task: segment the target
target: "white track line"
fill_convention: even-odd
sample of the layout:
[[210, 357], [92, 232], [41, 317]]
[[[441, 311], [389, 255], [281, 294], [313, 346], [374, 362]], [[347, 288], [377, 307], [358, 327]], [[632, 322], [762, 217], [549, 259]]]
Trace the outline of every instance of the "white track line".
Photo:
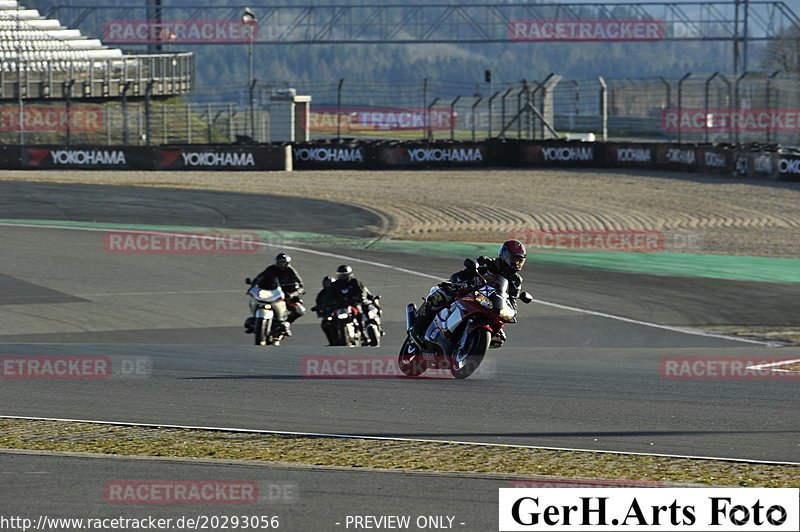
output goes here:
[[787, 360], [770, 363], [759, 364], [747, 367], [748, 370], [753, 370], [758, 371], [762, 370], [769, 369], [774, 372], [795, 373], [800, 373], [800, 370], [777, 369], [775, 366], [784, 366], [793, 364], [800, 363], [800, 359], [796, 359], [792, 360]]
[[[783, 347], [785, 344], [763, 340], [736, 337], [670, 326], [628, 318], [621, 316], [535, 299], [534, 302], [540, 304], [562, 309], [630, 323], [638, 325], [691, 335], [713, 338], [759, 345], [767, 347]], [[411, 275], [440, 281], [442, 277], [407, 269], [383, 263], [352, 257], [340, 254], [308, 249], [301, 247], [282, 244], [281, 245], [265, 242], [257, 242], [258, 246], [273, 247], [298, 251], [321, 256], [330, 257], [387, 269]], [[59, 229], [101, 232], [111, 231], [111, 229], [54, 225], [20, 224], [0, 222], [0, 226], [15, 227]], [[130, 232], [137, 232], [168, 235], [173, 234], [177, 231], [141, 230], [123, 230]], [[208, 235], [209, 238], [227, 238]]]
[[581, 452], [630, 456], [651, 456], [669, 458], [722, 461], [729, 462], [774, 465], [800, 465], [800, 462], [789, 462], [743, 459], [737, 458], [663, 454], [572, 448], [551, 447], [516, 444], [504, 444], [477, 442], [389, 437], [343, 434], [268, 430], [182, 425], [90, 420], [4, 415], [0, 413], [0, 418], [25, 420], [88, 423], [116, 426], [179, 429], [262, 434], [351, 439], [421, 443], [468, 445], [486, 447]]

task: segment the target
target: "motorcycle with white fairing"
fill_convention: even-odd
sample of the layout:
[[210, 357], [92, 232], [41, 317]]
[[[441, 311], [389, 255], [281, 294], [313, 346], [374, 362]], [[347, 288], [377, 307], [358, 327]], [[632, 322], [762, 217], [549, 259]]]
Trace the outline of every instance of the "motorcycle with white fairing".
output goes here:
[[[284, 293], [280, 286], [273, 289], [264, 289], [256, 285], [251, 287], [246, 293], [249, 297], [249, 303], [251, 315], [245, 322], [245, 332], [255, 334], [254, 344], [262, 346], [267, 345], [280, 345], [280, 341], [284, 338], [284, 329], [282, 323], [276, 322], [276, 313], [286, 316], [286, 303]], [[247, 278], [244, 283], [251, 285], [251, 279]]]

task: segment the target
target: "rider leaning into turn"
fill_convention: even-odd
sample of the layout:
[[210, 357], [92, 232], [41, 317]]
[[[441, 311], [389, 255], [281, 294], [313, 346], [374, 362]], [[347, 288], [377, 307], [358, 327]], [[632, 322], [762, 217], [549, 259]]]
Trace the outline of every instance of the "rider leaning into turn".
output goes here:
[[283, 326], [285, 336], [291, 336], [290, 324], [303, 315], [305, 310], [301, 304], [301, 297], [304, 293], [302, 280], [298, 272], [291, 264], [291, 258], [288, 254], [281, 252], [275, 256], [275, 264], [268, 266], [253, 280], [252, 285], [257, 285], [263, 289], [274, 289], [280, 286], [284, 293], [285, 300], [287, 304], [287, 315], [278, 315], [278, 308], [276, 308], [276, 323]]
[[[456, 289], [475, 285], [476, 278], [476, 271], [468, 269], [464, 269], [451, 275], [449, 282], [444, 282], [434, 286], [425, 302], [418, 311], [418, 316], [409, 332], [417, 343], [422, 343], [421, 340], [435, 315], [454, 300]], [[526, 256], [526, 250], [523, 244], [517, 240], [507, 240], [500, 247], [497, 258], [493, 259], [483, 255], [477, 259], [478, 271], [482, 273], [489, 272], [503, 277], [508, 280], [508, 287], [511, 304], [516, 307], [516, 300], [521, 291], [522, 279], [519, 273], [523, 268]], [[500, 345], [506, 339], [502, 331], [498, 340]]]

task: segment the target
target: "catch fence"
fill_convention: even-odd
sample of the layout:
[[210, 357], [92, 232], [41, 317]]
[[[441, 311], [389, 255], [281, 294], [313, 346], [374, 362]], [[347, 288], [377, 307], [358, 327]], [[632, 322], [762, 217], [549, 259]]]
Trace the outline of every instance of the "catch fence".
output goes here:
[[[371, 82], [340, 80], [310, 83], [278, 83], [256, 87], [251, 107], [246, 84], [223, 95], [202, 88], [191, 94], [191, 99], [127, 98], [101, 103], [74, 98], [62, 101], [6, 100], [0, 104], [0, 141], [7, 144], [126, 145], [287, 141], [286, 132], [294, 130], [295, 140], [341, 138], [423, 140], [483, 140], [489, 138], [545, 139], [563, 136], [590, 139], [726, 143], [756, 143], [800, 146], [800, 77], [782, 73], [749, 72], [735, 78], [724, 74], [686, 75], [679, 78], [605, 79], [565, 80], [554, 74], [540, 80], [523, 80], [511, 83], [458, 83], [430, 80], [398, 82]], [[290, 89], [311, 99], [308, 111], [287, 112], [285, 102]]]

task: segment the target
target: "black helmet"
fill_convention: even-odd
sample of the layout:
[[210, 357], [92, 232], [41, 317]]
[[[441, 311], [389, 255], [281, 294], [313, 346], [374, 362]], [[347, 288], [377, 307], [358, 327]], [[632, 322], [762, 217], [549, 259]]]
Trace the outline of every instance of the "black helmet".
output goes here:
[[279, 268], [283, 268], [288, 267], [291, 263], [291, 257], [287, 254], [282, 252], [277, 254], [275, 258], [275, 263]]
[[342, 265], [337, 268], [336, 272], [336, 276], [337, 280], [344, 281], [349, 281], [353, 276], [353, 269], [348, 265]]
[[501, 262], [501, 266], [511, 271], [516, 272], [520, 271], [523, 267], [526, 256], [526, 250], [524, 245], [518, 240], [507, 240], [501, 245], [498, 255]]
[[324, 276], [322, 280], [322, 284], [323, 288], [327, 288], [335, 281], [334, 277], [330, 276]]

